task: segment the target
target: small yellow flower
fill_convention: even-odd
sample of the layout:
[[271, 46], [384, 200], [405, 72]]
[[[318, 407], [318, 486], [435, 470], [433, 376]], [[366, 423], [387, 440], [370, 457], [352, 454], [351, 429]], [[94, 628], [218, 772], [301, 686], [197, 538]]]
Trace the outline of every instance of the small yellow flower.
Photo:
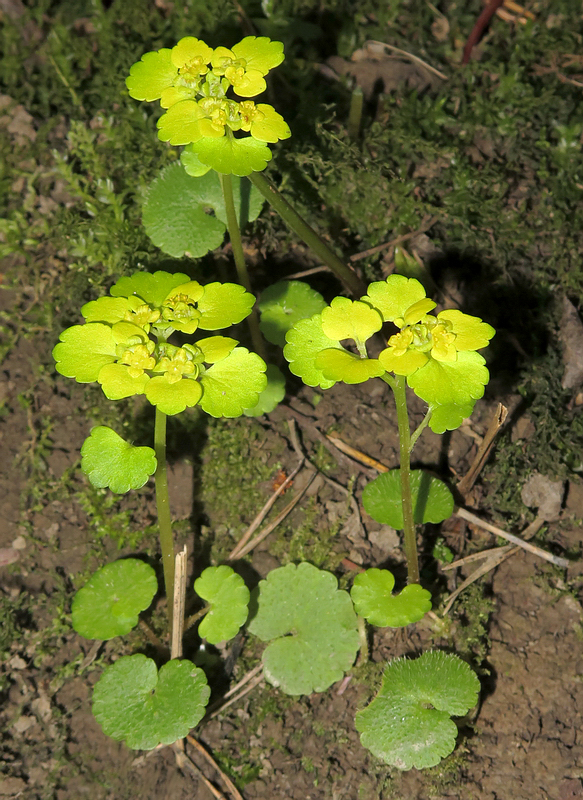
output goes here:
[[186, 350], [182, 348], [178, 348], [169, 356], [163, 356], [155, 367], [155, 371], [164, 373], [167, 381], [171, 384], [177, 383], [186, 375], [193, 375], [197, 369]]

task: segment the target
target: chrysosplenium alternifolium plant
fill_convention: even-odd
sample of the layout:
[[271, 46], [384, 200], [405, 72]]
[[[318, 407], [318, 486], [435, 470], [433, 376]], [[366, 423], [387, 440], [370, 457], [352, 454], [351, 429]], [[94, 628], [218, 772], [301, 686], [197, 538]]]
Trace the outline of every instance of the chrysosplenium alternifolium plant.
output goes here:
[[[180, 161], [163, 174], [149, 200], [146, 228], [180, 256], [192, 248], [202, 255], [221, 227], [214, 218], [211, 234], [193, 236], [185, 247], [184, 229], [189, 220], [200, 228], [209, 223], [208, 205], [227, 223], [241, 285], [215, 282], [203, 285], [184, 274], [139, 272], [116, 281], [109, 295], [83, 305], [84, 324], [65, 329], [53, 351], [58, 372], [81, 383], [98, 382], [111, 401], [142, 394], [155, 408], [154, 448], [133, 446], [108, 427], [96, 426], [82, 447], [82, 469], [94, 486], [120, 493], [139, 488], [154, 474], [167, 601], [174, 597], [174, 551], [166, 474], [166, 417], [196, 406], [217, 418], [271, 410], [283, 395], [283, 376], [269, 397], [264, 360], [224, 335], [199, 335], [234, 325], [251, 315], [254, 302], [244, 260], [231, 175], [246, 176], [357, 297], [363, 290], [360, 281], [277, 194], [275, 188], [258, 175], [272, 158], [268, 145], [290, 136], [288, 125], [270, 105], [249, 100], [266, 90], [265, 75], [283, 61], [283, 44], [251, 35], [232, 47], [211, 48], [195, 37], [185, 37], [175, 47], [147, 53], [132, 67], [126, 83], [132, 98], [159, 101], [165, 111], [158, 123], [160, 140], [184, 147]], [[356, 384], [378, 376], [392, 388], [397, 403], [401, 465], [366, 486], [362, 502], [373, 518], [404, 530], [410, 584], [395, 596], [393, 575], [387, 570], [371, 568], [356, 577], [350, 592], [339, 589], [335, 576], [310, 564], [286, 564], [260, 581], [253, 613], [249, 612], [250, 593], [242, 578], [229, 565], [208, 566], [194, 582], [194, 593], [205, 604], [194, 616], [200, 638], [214, 645], [234, 637], [243, 625], [266, 644], [262, 661], [265, 679], [292, 696], [325, 690], [351, 667], [359, 648], [366, 652], [366, 625], [401, 627], [420, 620], [431, 607], [430, 593], [418, 584], [415, 523], [441, 521], [451, 514], [454, 499], [445, 484], [420, 470], [410, 471], [410, 451], [426, 424], [439, 433], [458, 427], [483, 393], [489, 375], [480, 353], [495, 332], [487, 323], [454, 309], [431, 314], [436, 306], [417, 280], [395, 275], [373, 284], [359, 301], [337, 296], [329, 305], [306, 284], [287, 282], [270, 287], [263, 295], [261, 329], [268, 340], [282, 346], [291, 371], [309, 385], [329, 388], [339, 381]], [[396, 661], [387, 667], [379, 696], [356, 716], [362, 743], [387, 762], [403, 769], [434, 765], [454, 748], [456, 729], [449, 716], [464, 714], [476, 701], [480, 682], [465, 663], [450, 654], [428, 653], [415, 661]], [[107, 734], [139, 750], [183, 738], [203, 717], [210, 692], [204, 672], [181, 656], [180, 639], [173, 639], [172, 659], [160, 668], [144, 655], [124, 656], [106, 669], [94, 690], [93, 713]], [[72, 610], [73, 625], [81, 635], [104, 640], [130, 632], [158, 590], [154, 568], [136, 559], [124, 559], [100, 568], [76, 595]], [[430, 407], [422, 424], [410, 435], [404, 381]], [[396, 327], [378, 358], [369, 358], [366, 343], [387, 322]], [[181, 214], [172, 231], [176, 195], [199, 204], [194, 214]], [[264, 349], [257, 323], [249, 326], [256, 350]], [[251, 190], [246, 205], [257, 216], [261, 207]], [[236, 184], [241, 207], [245, 189], [242, 180]]]
[[[247, 175], [253, 170], [263, 170], [272, 157], [268, 144], [291, 136], [288, 125], [272, 106], [248, 99], [262, 93], [266, 88], [265, 75], [284, 60], [283, 44], [264, 37], [248, 36], [230, 49], [223, 47], [213, 49], [197, 38], [185, 37], [173, 48], [146, 53], [140, 62], [133, 65], [126, 83], [131, 97], [140, 100], [158, 100], [166, 111], [158, 121], [159, 138], [173, 145], [187, 145], [183, 158], [190, 175], [202, 175], [212, 168], [223, 174]], [[230, 91], [235, 95], [237, 99], [228, 96]], [[248, 135], [235, 137], [235, 133]]]

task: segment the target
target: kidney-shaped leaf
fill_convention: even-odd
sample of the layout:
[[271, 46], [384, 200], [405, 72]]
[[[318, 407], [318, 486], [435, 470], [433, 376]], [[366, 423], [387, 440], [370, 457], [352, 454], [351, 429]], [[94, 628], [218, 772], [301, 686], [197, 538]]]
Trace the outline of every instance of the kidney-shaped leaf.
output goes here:
[[[175, 163], [164, 169], [149, 187], [143, 207], [143, 224], [153, 243], [170, 255], [177, 258], [187, 254], [193, 257], [201, 257], [221, 244], [226, 230], [226, 215], [220, 182], [215, 170], [199, 177], [189, 175], [181, 164]], [[235, 206], [241, 228], [258, 216], [265, 200], [248, 181], [233, 178], [233, 190]]]
[[283, 399], [286, 391], [286, 382], [285, 377], [279, 368], [271, 364], [267, 364], [266, 374], [267, 384], [260, 394], [256, 403], [253, 407], [244, 409], [243, 413], [247, 416], [256, 417], [269, 413], [274, 410]]
[[209, 603], [210, 609], [199, 625], [199, 635], [212, 644], [216, 644], [233, 638], [245, 622], [247, 618], [250, 593], [242, 578], [230, 566], [222, 565], [217, 567], [210, 567], [204, 570], [201, 575], [194, 583], [194, 589], [198, 595]]
[[81, 468], [94, 487], [101, 488], [108, 486], [115, 493], [125, 493], [132, 489], [140, 488], [156, 470], [157, 462], [153, 448], [147, 447], [137, 447], [127, 442], [108, 426], [95, 426], [81, 448]]
[[[438, 523], [450, 517], [453, 512], [454, 502], [451, 492], [445, 483], [422, 470], [411, 470], [411, 488], [415, 523]], [[364, 488], [362, 497], [364, 508], [371, 517], [382, 524], [387, 524], [396, 529], [403, 529], [403, 514], [402, 516], [400, 470], [396, 469], [379, 475]]]
[[333, 683], [341, 678], [352, 664], [359, 646], [357, 619], [348, 593], [338, 589], [337, 579], [330, 573], [320, 570], [305, 561], [297, 566], [293, 564], [271, 571], [266, 579], [259, 583], [258, 610], [248, 629], [264, 641], [270, 641], [263, 655], [264, 673], [267, 680], [291, 696], [324, 691]]
[[204, 672], [188, 660], [172, 660], [161, 667], [159, 673], [154, 661], [141, 654], [124, 656], [106, 669], [94, 689], [92, 711], [105, 734], [116, 740], [125, 740], [127, 746], [133, 749], [151, 750], [159, 744], [170, 744], [185, 736], [203, 717], [210, 693]]
[[363, 745], [381, 760], [402, 770], [427, 768], [435, 765], [454, 750], [457, 731], [457, 727], [450, 717], [463, 715], [477, 703], [480, 686], [478, 678], [468, 665], [457, 656], [437, 651], [428, 651], [415, 660], [401, 658], [390, 662], [385, 669], [380, 692], [368, 707], [357, 713], [355, 723]]
[[326, 303], [321, 294], [302, 281], [280, 281], [268, 287], [262, 292], [260, 301], [258, 305], [261, 316], [260, 327], [263, 334], [268, 341], [283, 348], [286, 344], [286, 334], [296, 322], [319, 313], [326, 307]]
[[351, 596], [357, 613], [366, 619], [370, 624], [380, 627], [401, 627], [420, 620], [431, 607], [431, 593], [417, 584], [409, 584], [397, 595], [392, 594], [395, 581], [391, 571], [372, 568], [356, 576], [351, 591]]
[[107, 640], [119, 635], [124, 635], [137, 625], [139, 613], [150, 605], [158, 587], [155, 571], [152, 567], [138, 559], [123, 559], [116, 562], [108, 564], [96, 571], [85, 585], [75, 595], [72, 606], [72, 624], [77, 633], [89, 639]]

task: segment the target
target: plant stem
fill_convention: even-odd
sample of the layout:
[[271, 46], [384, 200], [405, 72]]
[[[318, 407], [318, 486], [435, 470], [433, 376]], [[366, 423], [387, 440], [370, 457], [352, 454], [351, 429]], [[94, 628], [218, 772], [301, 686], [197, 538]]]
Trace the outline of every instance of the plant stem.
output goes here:
[[353, 295], [360, 296], [366, 294], [366, 286], [351, 268], [345, 265], [317, 233], [293, 208], [284, 198], [272, 183], [259, 172], [253, 172], [248, 178], [270, 203], [290, 227], [336, 275], [340, 279]]
[[[248, 292], [252, 293], [251, 283], [245, 259], [238, 220], [234, 203], [231, 175], [218, 173], [224, 198], [227, 220], [227, 225], [239, 282]], [[265, 343], [260, 330], [257, 312], [253, 309], [247, 320], [254, 349], [265, 361], [267, 360]]]
[[169, 622], [171, 628], [174, 591], [174, 580], [175, 562], [173, 537], [169, 503], [166, 456], [166, 415], [156, 407], [155, 416], [154, 448], [157, 461], [157, 468], [155, 474], [155, 480], [156, 500], [162, 561], [167, 602], [167, 607]]
[[429, 408], [424, 418], [417, 428], [411, 436], [410, 441], [410, 453], [411, 453], [419, 437], [428, 424], [431, 418], [432, 410]]
[[407, 405], [405, 382], [405, 377], [397, 375], [389, 380], [389, 376], [384, 376], [385, 381], [391, 386], [395, 398], [399, 436], [401, 495], [404, 530], [404, 548], [407, 561], [409, 583], [419, 583], [419, 573], [415, 526], [413, 512], [411, 486], [410, 456], [412, 447]]

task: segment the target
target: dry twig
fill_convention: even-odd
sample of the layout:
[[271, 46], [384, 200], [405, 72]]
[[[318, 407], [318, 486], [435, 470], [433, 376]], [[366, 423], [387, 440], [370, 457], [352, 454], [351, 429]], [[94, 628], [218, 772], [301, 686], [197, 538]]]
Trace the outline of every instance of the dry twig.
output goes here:
[[552, 554], [514, 535], [507, 532], [500, 528], [482, 520], [474, 514], [462, 508], [457, 508], [454, 513], [458, 517], [467, 521], [479, 527], [505, 539], [515, 545], [519, 546], [535, 555], [548, 561], [562, 568], [568, 568], [570, 563], [567, 559]]
[[492, 448], [495, 439], [506, 419], [508, 414], [508, 410], [503, 404], [499, 403], [484, 437], [476, 453], [474, 460], [465, 476], [457, 483], [457, 488], [460, 494], [465, 497], [471, 489], [484, 466]]

